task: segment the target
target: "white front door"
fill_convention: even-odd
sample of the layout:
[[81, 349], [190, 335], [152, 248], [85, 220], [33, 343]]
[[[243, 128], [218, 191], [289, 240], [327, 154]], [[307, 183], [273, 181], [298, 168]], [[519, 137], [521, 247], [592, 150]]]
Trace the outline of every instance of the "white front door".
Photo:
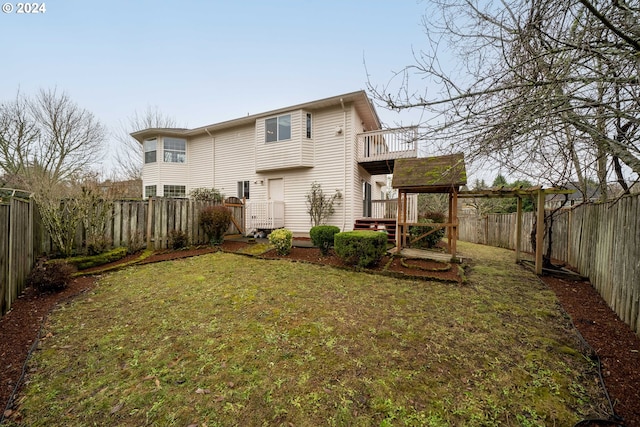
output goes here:
[[268, 199], [272, 201], [284, 201], [284, 182], [283, 178], [279, 178], [275, 179], [268, 179]]

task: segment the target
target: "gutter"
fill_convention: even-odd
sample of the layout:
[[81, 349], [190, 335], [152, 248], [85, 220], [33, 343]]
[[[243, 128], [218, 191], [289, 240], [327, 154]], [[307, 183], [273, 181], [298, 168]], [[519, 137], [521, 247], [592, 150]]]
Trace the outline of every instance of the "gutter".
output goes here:
[[346, 231], [346, 225], [347, 203], [348, 198], [347, 185], [347, 147], [346, 134], [347, 112], [342, 98], [340, 98], [340, 102], [343, 110], [343, 133], [342, 131], [343, 139], [343, 149], [344, 153], [343, 166], [343, 177], [344, 195], [344, 199], [343, 218], [342, 231]]

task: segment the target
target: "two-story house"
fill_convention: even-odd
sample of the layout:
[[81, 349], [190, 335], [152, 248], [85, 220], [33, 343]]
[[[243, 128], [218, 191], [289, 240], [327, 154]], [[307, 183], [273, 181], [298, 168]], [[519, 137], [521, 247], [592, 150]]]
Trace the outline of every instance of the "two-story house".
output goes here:
[[377, 214], [374, 199], [381, 199], [382, 188], [387, 184], [386, 175], [392, 173], [394, 158], [417, 156], [417, 129], [383, 130], [376, 110], [364, 91], [358, 91], [191, 129], [144, 129], [131, 135], [141, 143], [144, 152], [143, 191], [145, 197], [187, 197], [192, 188], [218, 188], [226, 197], [235, 196], [246, 201], [246, 218], [245, 231], [286, 227], [298, 235], [307, 234], [311, 226], [306, 204], [306, 195], [315, 181], [327, 195], [340, 191], [342, 197], [328, 223], [337, 226], [342, 230], [351, 230], [357, 218], [388, 215], [383, 207]]

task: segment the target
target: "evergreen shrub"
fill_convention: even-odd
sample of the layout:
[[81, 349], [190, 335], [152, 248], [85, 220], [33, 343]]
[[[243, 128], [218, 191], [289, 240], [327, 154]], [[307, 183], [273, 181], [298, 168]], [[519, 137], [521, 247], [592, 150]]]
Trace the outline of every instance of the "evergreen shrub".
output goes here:
[[269, 242], [275, 246], [276, 250], [279, 255], [288, 255], [290, 252], [292, 247], [293, 233], [289, 230], [285, 228], [281, 228], [273, 231], [269, 236]]
[[217, 245], [222, 243], [224, 234], [231, 224], [231, 216], [232, 214], [230, 209], [221, 205], [217, 205], [213, 206], [208, 206], [201, 211], [199, 218], [199, 224], [203, 229], [209, 240], [212, 245]]
[[320, 225], [310, 228], [310, 237], [313, 245], [319, 248], [321, 252], [324, 256], [328, 255], [329, 250], [334, 244], [334, 240], [335, 234], [339, 233], [340, 231], [339, 227], [330, 225]]
[[334, 240], [334, 249], [336, 253], [345, 263], [362, 267], [368, 267], [377, 264], [382, 258], [386, 252], [387, 246], [387, 234], [383, 232], [364, 230], [355, 230], [353, 231], [336, 233]]

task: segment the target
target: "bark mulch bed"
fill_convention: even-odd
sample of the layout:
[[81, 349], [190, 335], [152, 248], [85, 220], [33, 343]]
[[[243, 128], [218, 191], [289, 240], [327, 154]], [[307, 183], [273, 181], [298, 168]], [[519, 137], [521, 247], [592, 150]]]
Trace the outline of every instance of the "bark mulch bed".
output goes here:
[[[612, 312], [588, 281], [575, 281], [546, 276], [541, 279], [555, 292], [563, 309], [570, 315], [576, 327], [601, 360], [603, 377], [616, 414], [622, 418], [621, 424], [628, 426], [640, 426], [640, 338]], [[4, 411], [16, 387], [21, 381], [26, 358], [39, 337], [40, 328], [47, 315], [57, 305], [91, 289], [95, 281], [95, 276], [77, 277], [63, 292], [42, 295], [29, 288], [12, 304], [12, 310], [0, 319], [0, 406], [0, 410]], [[444, 263], [432, 263], [420, 260], [403, 261], [387, 258], [376, 269], [391, 274], [420, 277], [429, 276], [459, 282], [464, 277], [456, 264], [444, 272]], [[262, 255], [266, 258], [279, 258], [332, 265], [347, 268], [336, 256], [323, 257], [317, 248], [293, 248], [291, 255], [280, 257], [272, 251]], [[198, 248], [194, 249], [156, 253], [144, 259], [144, 263], [161, 261], [198, 255], [213, 252], [214, 248]], [[235, 252], [248, 245], [238, 241], [227, 241], [221, 246], [224, 251]], [[126, 258], [113, 265], [131, 262], [134, 258]], [[10, 416], [11, 411], [9, 407], [4, 416]]]

